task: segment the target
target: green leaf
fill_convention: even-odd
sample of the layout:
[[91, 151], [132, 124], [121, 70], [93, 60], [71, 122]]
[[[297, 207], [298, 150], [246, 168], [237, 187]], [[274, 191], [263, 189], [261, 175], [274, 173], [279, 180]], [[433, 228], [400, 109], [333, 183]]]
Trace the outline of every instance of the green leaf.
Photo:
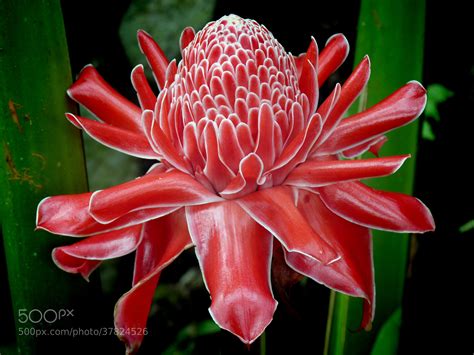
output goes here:
[[[376, 0], [362, 0], [359, 18], [355, 58], [357, 64], [366, 53], [370, 56], [372, 73], [367, 89], [367, 108], [375, 104], [409, 81], [421, 79], [423, 70], [423, 53], [425, 18], [425, 0], [380, 1]], [[370, 353], [377, 333], [395, 309], [401, 305], [402, 301], [408, 255], [409, 237], [405, 234], [395, 234], [379, 231], [373, 231], [375, 279], [377, 290], [377, 308], [371, 331], [353, 332], [359, 328], [362, 312], [362, 300], [341, 294], [332, 294], [325, 349], [325, 354], [338, 355], [364, 355]], [[389, 133], [387, 141], [381, 151], [386, 156], [410, 153], [412, 156], [396, 174], [382, 179], [371, 180], [368, 184], [374, 188], [411, 194], [413, 189], [418, 133], [418, 121]], [[354, 103], [351, 113], [357, 112], [358, 103]]]
[[400, 306], [387, 320], [382, 326], [380, 330], [377, 335], [374, 345], [371, 352], [371, 355], [397, 355], [400, 330], [401, 323], [402, 317], [402, 310]]
[[424, 120], [422, 124], [422, 138], [426, 140], [433, 141], [437, 138], [436, 137], [434, 133], [431, 125], [428, 121]]
[[[39, 330], [80, 327], [81, 319], [101, 319], [96, 307], [99, 290], [98, 278], [93, 277], [89, 284], [76, 275], [70, 275], [57, 268], [51, 259], [51, 252], [54, 247], [71, 242], [70, 238], [55, 236], [43, 231], [35, 231], [36, 208], [41, 199], [51, 195], [83, 192], [88, 190], [80, 132], [64, 118], [64, 111], [74, 112], [74, 108], [66, 98], [66, 90], [71, 83], [71, 75], [62, 15], [59, 0], [0, 0], [0, 90], [0, 149], [2, 156], [0, 167], [0, 222], [8, 274], [8, 285], [2, 280], [2, 287], [8, 286], [16, 325], [14, 346], [17, 354], [37, 354], [46, 350], [51, 353], [64, 352], [65, 344], [77, 346], [76, 350], [94, 347], [95, 337], [83, 337], [80, 344], [71, 337], [54, 336], [37, 338], [20, 334], [19, 328]], [[76, 316], [49, 324], [44, 321], [45, 312], [52, 316], [62, 309], [72, 309]], [[29, 314], [33, 311], [35, 322], [19, 318], [19, 314]], [[15, 324], [7, 324], [2, 317], [2, 333]]]
[[441, 118], [438, 109], [438, 105], [444, 102], [455, 94], [442, 85], [440, 84], [432, 84], [427, 87], [427, 102], [425, 112], [425, 117], [430, 117], [439, 122]]
[[471, 220], [466, 223], [459, 228], [459, 232], [461, 233], [465, 233], [473, 229], [474, 229], [474, 219], [472, 220]]

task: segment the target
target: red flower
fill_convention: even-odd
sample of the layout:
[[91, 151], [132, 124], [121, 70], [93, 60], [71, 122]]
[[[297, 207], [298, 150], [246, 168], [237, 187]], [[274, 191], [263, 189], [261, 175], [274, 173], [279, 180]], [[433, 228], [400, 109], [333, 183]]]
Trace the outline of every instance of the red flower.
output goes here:
[[[67, 113], [67, 119], [103, 144], [131, 155], [160, 161], [144, 176], [120, 185], [92, 193], [50, 197], [38, 204], [37, 227], [53, 233], [85, 238], [72, 245], [53, 250], [53, 260], [63, 270], [87, 277], [104, 260], [136, 252], [133, 286], [118, 302], [115, 311], [115, 326], [122, 328], [144, 328], [160, 272], [185, 249], [194, 246], [206, 284], [212, 299], [210, 313], [217, 324], [238, 336], [245, 343], [252, 343], [271, 321], [277, 304], [270, 283], [270, 269], [274, 246], [290, 268], [336, 290], [365, 299], [364, 327], [372, 320], [374, 311], [374, 287], [370, 228], [402, 232], [423, 232], [435, 229], [429, 209], [417, 199], [397, 193], [378, 191], [364, 185], [357, 180], [389, 175], [395, 172], [409, 156], [348, 160], [369, 150], [376, 152], [384, 142], [386, 132], [409, 123], [419, 116], [426, 103], [425, 89], [417, 82], [410, 82], [376, 105], [361, 113], [343, 119], [344, 114], [365, 87], [370, 73], [369, 57], [365, 57], [342, 87], [338, 83], [329, 97], [318, 108], [319, 88], [347, 57], [348, 43], [342, 34], [332, 36], [320, 54], [313, 38], [307, 52], [297, 57], [290, 56], [266, 28], [253, 21], [230, 15], [209, 24], [197, 34], [189, 27], [181, 35], [182, 62], [168, 61], [160, 48], [147, 33], [139, 30], [138, 41], [152, 69], [161, 92], [155, 97], [140, 65], [133, 70], [132, 79], [141, 107], [137, 107], [119, 94], [104, 81], [92, 66], [87, 66], [68, 92], [71, 97], [96, 115], [100, 122]], [[144, 336], [140, 334], [122, 336], [129, 352], [137, 350]]]

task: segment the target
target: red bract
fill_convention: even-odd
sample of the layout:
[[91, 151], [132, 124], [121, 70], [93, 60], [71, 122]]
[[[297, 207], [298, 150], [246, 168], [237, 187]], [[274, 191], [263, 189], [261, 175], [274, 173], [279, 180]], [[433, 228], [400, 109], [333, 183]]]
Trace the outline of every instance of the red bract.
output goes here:
[[[104, 145], [137, 157], [160, 160], [145, 175], [132, 181], [94, 193], [49, 197], [38, 205], [37, 227], [54, 233], [84, 238], [76, 244], [54, 249], [52, 258], [61, 269], [87, 277], [104, 260], [136, 252], [133, 287], [117, 302], [114, 321], [119, 328], [144, 328], [160, 272], [185, 249], [194, 246], [211, 300], [210, 314], [219, 326], [230, 331], [246, 343], [252, 343], [271, 321], [277, 304], [273, 296], [270, 278], [273, 250], [282, 256], [274, 260], [335, 290], [366, 299], [362, 327], [370, 323], [374, 314], [374, 285], [370, 228], [402, 232], [423, 232], [435, 229], [429, 209], [417, 199], [397, 193], [378, 191], [364, 185], [357, 180], [391, 175], [400, 167], [409, 155], [359, 160], [341, 160], [340, 157], [355, 157], [369, 150], [376, 153], [385, 140], [384, 133], [409, 123], [419, 116], [426, 103], [426, 91], [418, 82], [410, 82], [376, 105], [361, 113], [343, 119], [347, 110], [365, 87], [370, 75], [370, 59], [365, 56], [342, 87], [338, 84], [318, 108], [319, 87], [341, 65], [348, 53], [348, 43], [342, 34], [332, 36], [320, 54], [313, 38], [307, 52], [297, 57], [290, 56], [266, 28], [253, 21], [231, 15], [210, 23], [196, 35], [191, 28], [184, 29], [181, 39], [182, 62], [168, 61], [160, 48], [146, 32], [138, 31], [138, 42], [152, 69], [161, 93], [156, 98], [140, 65], [132, 71], [132, 81], [140, 103], [140, 108], [120, 95], [104, 81], [92, 66], [87, 66], [67, 93], [97, 116], [98, 121], [67, 114], [69, 120]], [[121, 336], [130, 353], [139, 348], [143, 334]]]

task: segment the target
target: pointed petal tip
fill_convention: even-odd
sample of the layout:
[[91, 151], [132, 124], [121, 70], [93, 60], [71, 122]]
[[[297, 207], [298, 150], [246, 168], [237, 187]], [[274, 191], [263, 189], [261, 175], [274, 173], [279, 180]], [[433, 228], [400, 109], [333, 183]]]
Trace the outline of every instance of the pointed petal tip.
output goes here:
[[49, 199], [50, 199], [50, 196], [43, 198], [38, 204], [36, 211], [36, 217], [35, 221], [36, 227], [37, 228], [41, 227], [41, 224], [44, 222], [42, 217], [41, 210], [42, 205]]
[[183, 51], [195, 37], [195, 31], [193, 27], [187, 26], [189, 27], [185, 27], [181, 33], [179, 41], [181, 51]]
[[142, 54], [144, 54], [144, 48], [143, 50], [144, 44], [144, 43], [146, 40], [151, 38], [151, 36], [145, 31], [141, 29], [140, 28], [137, 32], [137, 39], [139, 48]]
[[344, 182], [342, 183], [326, 186], [319, 189], [320, 196], [325, 205], [335, 214], [355, 224], [369, 228], [400, 233], [422, 233], [433, 231], [435, 227], [435, 223], [432, 214], [428, 208], [423, 202], [416, 198], [402, 193], [377, 190], [366, 185], [360, 182]]
[[[93, 271], [100, 265], [100, 261], [94, 260], [82, 260], [78, 258], [72, 256], [66, 253], [61, 249], [64, 247], [55, 247], [51, 253], [52, 259], [56, 266], [60, 269], [68, 273], [75, 274], [80, 274], [86, 282], [90, 282], [89, 278]], [[62, 254], [64, 259], [62, 262], [60, 259]]]
[[343, 33], [336, 33], [329, 37], [326, 42], [325, 45], [326, 47], [330, 42], [335, 41], [340, 41], [344, 42], [346, 47], [347, 47], [347, 52], [349, 52], [349, 48], [350, 46], [349, 42]]
[[416, 198], [420, 204], [422, 209], [423, 209], [423, 214], [424, 220], [420, 221], [420, 223], [419, 230], [415, 231], [412, 232], [414, 233], [424, 233], [431, 232], [435, 231], [436, 227], [435, 221], [433, 216], [429, 208], [420, 200]]
[[77, 76], [77, 79], [82, 76], [91, 73], [98, 71], [92, 63], [88, 63], [90, 64], [85, 65], [79, 72]]
[[[266, 302], [269, 304], [259, 305], [255, 304], [254, 312], [252, 312], [254, 327], [250, 328], [247, 323], [243, 322], [240, 324], [236, 323], [230, 324], [226, 324], [229, 322], [224, 322], [225, 319], [231, 317], [224, 317], [222, 319], [218, 316], [219, 310], [216, 310], [217, 306], [213, 303], [208, 310], [213, 320], [220, 328], [228, 331], [239, 338], [243, 343], [249, 346], [257, 340], [263, 333], [267, 327], [273, 320], [273, 315], [277, 308], [278, 302], [273, 297], [272, 302]], [[229, 305], [225, 305], [226, 312], [231, 313], [235, 313], [237, 319], [239, 317], [239, 309], [233, 309]], [[259, 319], [256, 322], [255, 319]]]
[[132, 70], [132, 75], [133, 77], [133, 73], [138, 70], [144, 70], [144, 68], [143, 64], [139, 63], [141, 64], [137, 64]]
[[370, 68], [371, 65], [371, 63], [370, 56], [367, 54], [365, 54], [362, 61], [365, 62], [367, 62]]
[[[427, 102], [427, 91], [423, 85], [418, 81], [417, 80], [413, 80], [408, 82], [405, 86], [410, 86], [413, 90], [413, 95], [415, 101], [416, 99], [415, 103], [419, 103], [419, 108], [415, 117], [415, 118], [419, 117], [424, 110], [426, 106]], [[420, 101], [417, 100], [419, 99]]]
[[362, 59], [358, 66], [359, 68], [363, 68], [366, 72], [365, 76], [367, 81], [368, 81], [369, 78], [371, 73], [371, 61], [369, 55], [366, 54]]
[[74, 100], [74, 92], [82, 80], [80, 79], [87, 80], [87, 77], [94, 75], [97, 73], [97, 69], [95, 68], [93, 64], [89, 63], [89, 64], [85, 65], [79, 72], [76, 77], [76, 79], [66, 91], [69, 97]]
[[427, 91], [424, 87], [419, 81], [415, 80], [412, 80], [407, 82], [407, 85], [413, 85], [419, 87], [425, 94]]
[[71, 113], [65, 113], [65, 116], [67, 120], [77, 128], [80, 129], [82, 129], [82, 127], [78, 121], [77, 117], [73, 114]]
[[137, 32], [137, 38], [139, 41], [147, 38], [151, 38], [152, 37], [148, 32], [143, 29], [138, 29]]
[[[404, 154], [406, 155], [395, 156], [391, 157], [394, 159], [394, 167], [393, 165], [394, 170], [393, 170], [392, 174], [398, 171], [405, 162], [407, 160], [411, 158], [411, 154]], [[383, 159], [382, 157], [381, 159]]]

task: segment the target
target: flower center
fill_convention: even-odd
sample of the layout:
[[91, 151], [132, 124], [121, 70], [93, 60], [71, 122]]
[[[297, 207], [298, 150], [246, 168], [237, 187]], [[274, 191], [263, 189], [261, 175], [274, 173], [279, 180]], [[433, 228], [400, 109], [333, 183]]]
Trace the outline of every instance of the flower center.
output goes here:
[[[179, 64], [174, 80], [160, 94], [158, 101], [160, 108], [160, 126], [178, 150], [182, 150], [192, 165], [194, 172], [203, 172], [217, 191], [221, 191], [241, 170], [242, 160], [253, 153], [261, 160], [264, 174], [272, 168], [286, 147], [307, 125], [310, 116], [308, 98], [299, 90], [298, 73], [293, 57], [289, 55], [268, 30], [254, 21], [230, 15], [207, 25], [183, 51], [183, 59]], [[210, 175], [213, 166], [218, 166], [221, 173], [218, 181]]]

